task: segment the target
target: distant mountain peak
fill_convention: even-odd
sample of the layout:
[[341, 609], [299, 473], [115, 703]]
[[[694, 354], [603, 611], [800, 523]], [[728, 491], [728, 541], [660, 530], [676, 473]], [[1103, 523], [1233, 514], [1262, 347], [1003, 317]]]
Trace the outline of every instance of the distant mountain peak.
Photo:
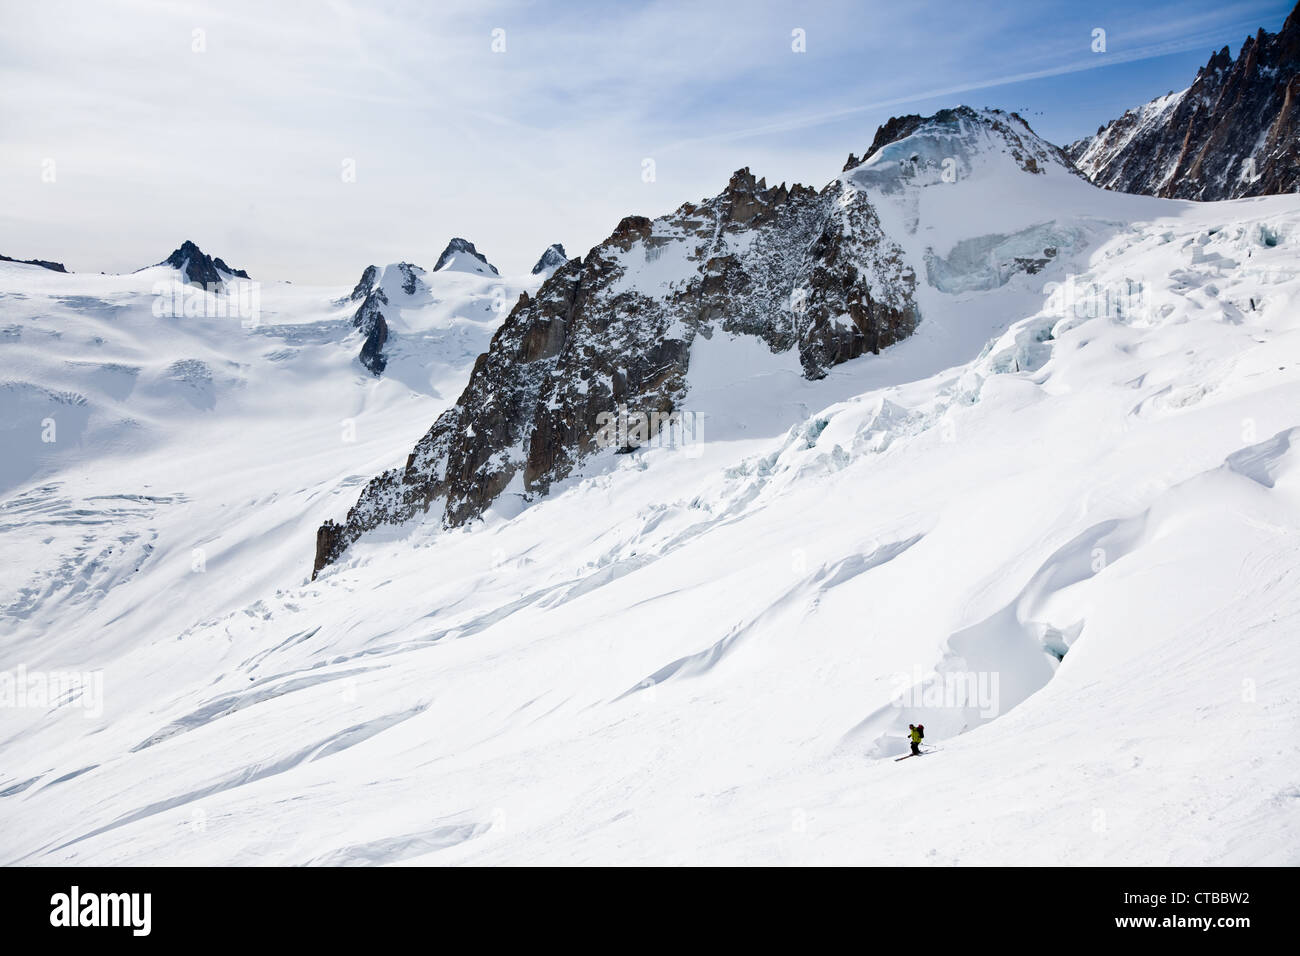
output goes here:
[[389, 361], [384, 349], [391, 333], [384, 310], [391, 304], [389, 293], [415, 296], [422, 286], [423, 269], [408, 262], [400, 262], [380, 268], [374, 265], [367, 266], [348, 299], [362, 302], [352, 317], [352, 325], [359, 330], [364, 340], [358, 359], [365, 368], [377, 377], [382, 375]]
[[438, 258], [433, 271], [438, 272], [448, 269], [452, 270], [497, 275], [498, 271], [482, 254], [477, 251], [473, 243], [463, 238], [456, 237], [451, 240]]
[[366, 267], [360, 279], [348, 297], [353, 301], [363, 300], [372, 290], [379, 275], [378, 267], [372, 264]]
[[950, 160], [968, 168], [976, 163], [1002, 162], [998, 157], [1006, 154], [1022, 171], [1038, 175], [1053, 166], [1078, 176], [1078, 171], [1066, 152], [1040, 138], [1018, 113], [992, 109], [976, 109], [965, 105], [941, 110], [930, 116], [912, 114], [891, 118], [878, 129], [871, 145], [859, 161], [851, 154], [844, 171], [879, 168], [890, 179], [913, 180], [926, 168], [934, 167], [933, 171], [944, 172], [944, 163]]
[[182, 271], [185, 282], [205, 287], [220, 287], [225, 282], [225, 277], [251, 279], [246, 271], [229, 266], [220, 258], [214, 259], [206, 254], [192, 241], [187, 239], [169, 256], [158, 265], [171, 267]]
[[562, 244], [558, 243], [553, 243], [544, 251], [531, 271], [533, 275], [552, 272], [569, 260]]

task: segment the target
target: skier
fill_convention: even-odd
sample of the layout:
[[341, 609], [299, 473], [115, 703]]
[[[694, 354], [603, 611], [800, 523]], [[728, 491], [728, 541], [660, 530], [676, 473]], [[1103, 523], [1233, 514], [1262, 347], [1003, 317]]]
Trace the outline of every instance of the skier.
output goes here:
[[923, 725], [913, 725], [909, 724], [911, 747], [911, 755], [920, 755], [919, 745], [924, 736], [924, 730]]

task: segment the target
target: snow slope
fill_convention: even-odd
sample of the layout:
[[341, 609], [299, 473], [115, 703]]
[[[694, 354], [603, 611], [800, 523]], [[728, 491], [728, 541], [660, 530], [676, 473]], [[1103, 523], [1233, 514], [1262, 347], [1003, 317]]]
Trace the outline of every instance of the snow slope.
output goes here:
[[[132, 641], [135, 634], [106, 627], [119, 615], [143, 611], [146, 632], [163, 610], [151, 596], [165, 591], [196, 615], [237, 607], [254, 598], [264, 575], [292, 575], [301, 563], [301, 542], [312, 536], [311, 513], [325, 513], [372, 468], [389, 464], [397, 448], [419, 430], [413, 421], [443, 410], [505, 313], [503, 305], [529, 282], [454, 275], [433, 279], [419, 300], [388, 310], [396, 327], [388, 343], [394, 358], [389, 374], [375, 381], [356, 361], [360, 338], [349, 320], [356, 305], [338, 291], [267, 282], [216, 316], [215, 297], [175, 284], [177, 271], [157, 266], [124, 276], [59, 275], [33, 266], [0, 263], [2, 370], [0, 374], [0, 427], [6, 452], [0, 470], [0, 563], [0, 641], [24, 660], [34, 645], [51, 651], [61, 614], [95, 612], [70, 648]], [[218, 588], [194, 566], [240, 565]], [[177, 303], [209, 314], [171, 314]]]
[[[211, 410], [138, 386], [131, 414], [153, 438], [132, 451], [109, 428], [114, 373], [59, 370], [141, 315], [111, 313], [119, 278], [60, 277], [3, 264], [6, 366], [58, 393], [74, 382], [93, 407], [74, 450], [8, 482], [0, 545], [7, 589], [0, 668], [103, 670], [103, 714], [89, 718], [80, 704], [0, 710], [0, 860], [6, 863], [367, 864], [473, 863], [1300, 864], [1300, 546], [1300, 205], [1293, 196], [1199, 205], [1103, 192], [1064, 171], [1014, 172], [982, 151], [934, 142], [933, 162], [903, 184], [888, 152], [843, 175], [871, 200], [918, 272], [922, 322], [913, 338], [807, 381], [794, 351], [773, 355], [756, 337], [698, 336], [691, 349], [689, 408], [699, 427], [686, 444], [599, 456], [539, 502], [451, 532], [430, 521], [367, 537], [310, 583], [312, 530], [425, 428], [440, 397], [364, 376], [346, 346], [311, 339], [309, 320], [264, 339], [203, 334], [176, 348], [167, 336], [134, 360], [149, 383], [185, 353], [213, 368]], [[921, 719], [937, 754], [898, 763], [907, 724]], [[317, 313], [288, 288], [264, 299], [300, 317]], [[16, 576], [44, 582], [57, 566], [68, 583], [11, 589]], [[54, 295], [102, 299], [81, 312]], [[340, 420], [351, 416], [358, 440], [340, 443]], [[962, 172], [953, 183], [939, 174], [950, 156]], [[271, 370], [270, 349], [296, 353]]]

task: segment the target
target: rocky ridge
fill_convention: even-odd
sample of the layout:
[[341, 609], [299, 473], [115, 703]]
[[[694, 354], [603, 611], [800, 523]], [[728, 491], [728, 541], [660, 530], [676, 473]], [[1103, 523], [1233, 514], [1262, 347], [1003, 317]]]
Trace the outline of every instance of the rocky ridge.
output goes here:
[[[884, 164], [850, 159], [845, 172], [821, 189], [768, 184], [745, 167], [736, 171], [720, 194], [655, 219], [630, 215], [583, 258], [568, 260], [531, 296], [523, 293], [476, 363], [460, 399], [437, 419], [400, 466], [372, 478], [342, 522], [328, 521], [318, 531], [313, 574], [333, 562], [361, 535], [382, 525], [400, 525], [422, 514], [452, 529], [477, 519], [503, 498], [534, 501], [600, 453], [629, 453], [654, 435], [654, 426], [610, 443], [604, 426], [614, 412], [663, 425], [689, 413], [688, 370], [695, 336], [740, 335], [759, 337], [773, 353], [795, 350], [805, 377], [819, 379], [837, 364], [879, 351], [910, 336], [921, 319], [916, 301], [918, 276], [899, 243], [887, 235], [872, 199], [891, 202], [944, 181], [945, 163], [969, 162], [982, 150], [1010, 158], [1010, 175], [1041, 175], [1050, 164], [1072, 176], [1078, 172], [1060, 150], [1038, 139], [1016, 115], [960, 108], [934, 116], [893, 119], [878, 133], [866, 158], [910, 136], [918, 155], [901, 146], [891, 148]], [[1028, 258], [1007, 268], [1033, 272], [1045, 259]], [[1054, 249], [1034, 253], [1050, 259]]]
[[1227, 46], [1212, 55], [1187, 89], [1162, 96], [1099, 128], [1095, 135], [1072, 143], [1066, 150], [1081, 171], [1099, 186], [1123, 192], [1208, 201], [1295, 192], [1300, 189], [1300, 5], [1296, 6], [1276, 35], [1262, 29], [1246, 39], [1234, 61]]

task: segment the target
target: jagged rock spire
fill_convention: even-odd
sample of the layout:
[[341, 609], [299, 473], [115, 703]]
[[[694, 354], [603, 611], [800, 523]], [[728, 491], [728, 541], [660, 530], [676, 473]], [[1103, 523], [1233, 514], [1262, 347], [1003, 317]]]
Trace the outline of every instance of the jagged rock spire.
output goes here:
[[220, 287], [224, 281], [223, 274], [248, 280], [250, 277], [247, 272], [229, 266], [220, 258], [215, 259], [205, 254], [192, 240], [186, 240], [166, 259], [157, 265], [168, 266], [182, 271], [184, 282], [205, 287]]

